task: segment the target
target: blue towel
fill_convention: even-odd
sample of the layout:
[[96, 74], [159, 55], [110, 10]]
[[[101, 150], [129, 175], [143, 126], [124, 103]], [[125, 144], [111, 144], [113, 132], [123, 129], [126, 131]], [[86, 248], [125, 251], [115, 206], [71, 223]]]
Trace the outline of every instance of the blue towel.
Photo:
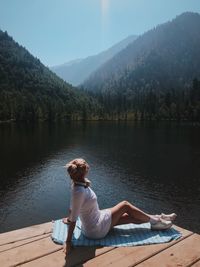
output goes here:
[[[173, 227], [169, 229], [161, 231], [159, 230], [150, 230], [150, 223], [136, 224], [131, 223], [117, 226], [110, 230], [108, 234], [104, 238], [100, 239], [90, 239], [85, 237], [81, 232], [81, 222], [79, 218], [78, 218], [75, 229], [73, 234], [72, 241], [74, 246], [112, 246], [117, 247], [130, 246], [143, 245], [163, 243], [168, 242], [172, 240], [175, 240], [181, 237], [181, 233], [174, 229]], [[64, 224], [61, 220], [55, 220], [53, 227], [52, 240], [59, 244], [63, 244], [66, 240], [68, 229], [68, 225]]]

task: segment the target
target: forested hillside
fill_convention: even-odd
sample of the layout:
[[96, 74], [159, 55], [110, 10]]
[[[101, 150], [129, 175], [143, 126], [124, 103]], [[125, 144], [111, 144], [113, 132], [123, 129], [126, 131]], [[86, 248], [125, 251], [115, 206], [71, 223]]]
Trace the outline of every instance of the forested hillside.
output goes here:
[[105, 107], [104, 113], [106, 116], [121, 119], [127, 118], [142, 119], [200, 119], [200, 90], [199, 86], [200, 72], [200, 14], [187, 12], [164, 24], [160, 25], [138, 37], [139, 38], [105, 64], [88, 79], [83, 85], [85, 89], [93, 93]]
[[51, 120], [64, 119], [75, 120], [79, 119], [124, 120], [162, 119], [183, 120], [200, 120], [200, 15], [196, 13], [184, 13], [170, 22], [158, 26], [142, 35], [106, 63], [88, 79], [81, 89], [75, 88], [58, 77], [41, 63], [38, 59], [33, 57], [26, 49], [17, 43], [5, 32], [0, 31], [0, 121], [13, 120], [20, 121]]
[[39, 59], [35, 58], [24, 48], [17, 43], [5, 32], [0, 31], [0, 121], [11, 120], [20, 120], [31, 121], [40, 119], [41, 120], [70, 119], [86, 119], [88, 114], [91, 118], [95, 116], [98, 105], [95, 100], [88, 96], [83, 92], [74, 88], [59, 78], [41, 63]]

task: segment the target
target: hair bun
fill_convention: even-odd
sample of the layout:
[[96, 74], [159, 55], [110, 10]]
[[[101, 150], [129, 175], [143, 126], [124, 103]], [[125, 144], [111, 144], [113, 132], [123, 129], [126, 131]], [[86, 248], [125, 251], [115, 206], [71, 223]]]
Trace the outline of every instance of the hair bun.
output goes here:
[[[69, 162], [66, 166], [68, 172], [72, 180], [77, 181], [83, 180], [83, 179], [87, 173], [89, 169], [89, 165], [88, 164], [85, 160], [81, 158], [77, 158]], [[88, 183], [89, 185], [89, 182]]]
[[76, 165], [72, 163], [68, 164], [67, 165], [67, 170], [69, 174], [71, 174], [75, 173], [77, 169], [77, 165]]

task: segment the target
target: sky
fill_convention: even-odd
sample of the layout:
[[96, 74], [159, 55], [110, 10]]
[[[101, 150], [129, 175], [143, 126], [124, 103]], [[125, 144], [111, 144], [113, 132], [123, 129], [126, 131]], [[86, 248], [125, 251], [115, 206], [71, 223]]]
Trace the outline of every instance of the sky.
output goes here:
[[140, 35], [159, 24], [161, 24], [174, 18], [184, 12], [191, 11], [200, 13], [200, 0], [0, 0], [0, 29], [7, 32], [20, 44], [27, 48], [29, 52], [38, 58], [47, 66], [59, 65], [72, 60], [85, 57], [96, 54], [106, 49], [130, 35]]

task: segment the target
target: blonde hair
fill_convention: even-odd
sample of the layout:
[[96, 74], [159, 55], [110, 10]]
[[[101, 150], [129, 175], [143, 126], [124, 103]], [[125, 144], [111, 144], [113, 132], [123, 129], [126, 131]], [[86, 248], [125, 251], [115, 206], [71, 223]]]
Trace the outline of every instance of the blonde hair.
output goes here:
[[84, 159], [80, 158], [77, 158], [67, 163], [65, 167], [66, 167], [71, 179], [74, 181], [72, 182], [82, 182], [84, 179], [84, 181], [86, 184], [86, 186], [88, 186], [90, 185], [90, 181], [86, 178], [85, 177], [89, 169], [89, 165], [88, 164]]

